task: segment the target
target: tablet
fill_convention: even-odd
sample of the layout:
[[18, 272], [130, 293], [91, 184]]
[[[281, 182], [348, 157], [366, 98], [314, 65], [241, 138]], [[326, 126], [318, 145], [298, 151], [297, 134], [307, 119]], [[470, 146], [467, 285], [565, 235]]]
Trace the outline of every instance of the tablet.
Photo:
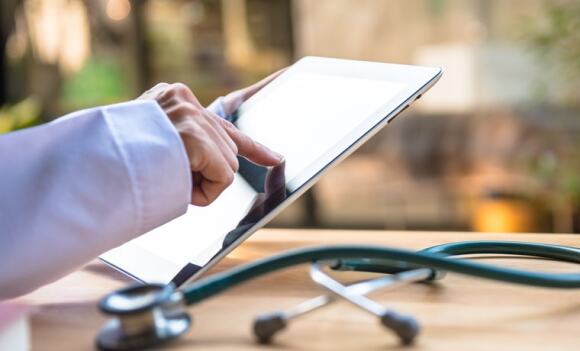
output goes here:
[[443, 73], [440, 68], [391, 64], [305, 56], [240, 107], [234, 123], [241, 131], [284, 156], [286, 162], [281, 166], [268, 169], [242, 159], [234, 181], [213, 203], [206, 207], [190, 206], [186, 214], [101, 256], [105, 262], [140, 281], [162, 283], [173, 282], [178, 286], [197, 278], [275, 216], [307, 190], [330, 168], [354, 151], [430, 88]]

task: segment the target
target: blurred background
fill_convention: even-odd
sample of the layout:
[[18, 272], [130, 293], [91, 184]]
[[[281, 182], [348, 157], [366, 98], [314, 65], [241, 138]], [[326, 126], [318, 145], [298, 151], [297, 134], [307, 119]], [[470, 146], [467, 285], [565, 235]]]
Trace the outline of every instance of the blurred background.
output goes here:
[[42, 123], [73, 110], [132, 99], [159, 81], [188, 83], [203, 103], [253, 82], [303, 56], [314, 55], [413, 64], [441, 66], [446, 72], [439, 85], [348, 159], [330, 172], [310, 191], [275, 220], [270, 226], [523, 232], [580, 232], [580, 0], [510, 0], [71, 0], [1, 0], [0, 5], [0, 134]]

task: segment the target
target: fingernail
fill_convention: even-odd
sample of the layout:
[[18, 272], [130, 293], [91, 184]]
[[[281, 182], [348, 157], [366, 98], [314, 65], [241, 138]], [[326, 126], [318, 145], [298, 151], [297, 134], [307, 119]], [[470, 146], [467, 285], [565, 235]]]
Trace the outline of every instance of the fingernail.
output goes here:
[[285, 156], [279, 153], [275, 152], [274, 153], [278, 158], [279, 162], [281, 163], [285, 162]]

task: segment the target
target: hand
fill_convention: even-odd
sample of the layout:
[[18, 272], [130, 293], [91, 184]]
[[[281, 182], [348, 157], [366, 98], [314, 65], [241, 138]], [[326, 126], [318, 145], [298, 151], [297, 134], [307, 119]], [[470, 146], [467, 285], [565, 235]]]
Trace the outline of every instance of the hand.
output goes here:
[[157, 101], [182, 138], [190, 164], [192, 173], [193, 185], [191, 203], [198, 206], [207, 206], [217, 198], [234, 180], [234, 175], [238, 170], [239, 164], [236, 156], [240, 155], [259, 165], [266, 166], [278, 166], [284, 158], [239, 131], [234, 125], [205, 109], [186, 85], [179, 83], [174, 84], [160, 83], [142, 95], [138, 99], [149, 99]]

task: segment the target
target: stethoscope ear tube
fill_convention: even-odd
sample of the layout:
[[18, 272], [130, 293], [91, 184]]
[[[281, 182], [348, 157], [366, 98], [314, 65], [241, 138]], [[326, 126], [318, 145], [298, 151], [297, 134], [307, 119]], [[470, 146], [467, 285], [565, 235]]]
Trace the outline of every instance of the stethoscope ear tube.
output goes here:
[[[465, 241], [463, 242], [449, 243], [430, 247], [419, 251], [420, 252], [436, 254], [444, 256], [480, 255], [484, 254], [518, 256], [548, 259], [563, 262], [576, 263], [580, 263], [580, 249], [573, 247], [535, 243], [530, 243], [503, 241]], [[417, 268], [405, 262], [380, 258], [378, 259], [360, 258], [362, 259], [340, 259], [335, 261], [331, 267], [332, 269], [342, 271], [352, 271], [394, 274]], [[436, 272], [434, 270], [434, 274], [429, 280], [441, 279], [444, 275], [442, 271]]]
[[433, 246], [419, 251], [420, 252], [430, 253], [445, 256], [475, 255], [492, 254], [514, 256], [525, 256], [533, 258], [540, 258], [563, 262], [576, 263], [580, 263], [580, 249], [575, 247], [540, 243], [508, 241], [463, 241]]

